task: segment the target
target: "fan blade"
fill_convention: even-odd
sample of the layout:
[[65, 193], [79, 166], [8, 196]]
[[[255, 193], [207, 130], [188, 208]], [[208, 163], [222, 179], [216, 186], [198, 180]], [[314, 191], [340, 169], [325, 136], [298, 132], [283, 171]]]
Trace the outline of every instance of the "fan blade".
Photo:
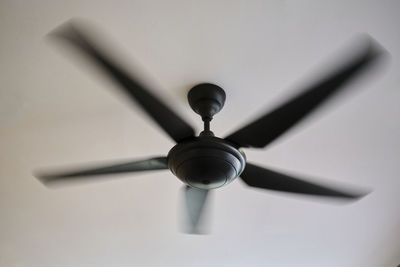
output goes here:
[[67, 22], [67, 23], [49, 35], [54, 36], [68, 41], [86, 55], [108, 75], [112, 80], [118, 84], [123, 91], [139, 104], [170, 137], [177, 142], [179, 142], [186, 138], [194, 136], [194, 129], [160, 100], [156, 97], [136, 79], [131, 76], [117, 64], [103, 51], [97, 46], [97, 42], [93, 40], [86, 34], [82, 31], [77, 23]]
[[201, 234], [205, 232], [202, 226], [201, 222], [206, 212], [206, 203], [209, 192], [208, 190], [199, 189], [187, 186], [184, 189], [185, 210], [187, 223], [186, 228], [187, 233], [194, 234]]
[[54, 173], [42, 174], [34, 175], [45, 184], [49, 184], [54, 182], [65, 181], [74, 181], [79, 180], [83, 177], [102, 175], [123, 173], [155, 170], [168, 169], [166, 157], [157, 157], [149, 159], [124, 163], [120, 164], [114, 164], [110, 166], [104, 166], [92, 168], [88, 168], [81, 170]]
[[366, 49], [357, 54], [359, 56], [354, 56], [344, 64], [342, 68], [325, 77], [304, 90], [295, 97], [284, 103], [275, 109], [226, 137], [225, 139], [241, 147], [252, 147], [261, 148], [266, 146], [280, 136], [323, 103], [335, 93], [345, 88], [350, 89], [344, 86], [365, 71], [377, 61], [377, 59], [386, 54], [381, 47], [370, 38], [365, 45]]
[[301, 179], [292, 177], [288, 175], [280, 173], [270, 170], [248, 163], [247, 162], [245, 169], [241, 175], [241, 179], [249, 186], [254, 187], [272, 190], [295, 193], [310, 195], [324, 196], [329, 197], [334, 197], [352, 199], [356, 199], [361, 197], [365, 195], [360, 193], [359, 194], [346, 192], [308, 182]]

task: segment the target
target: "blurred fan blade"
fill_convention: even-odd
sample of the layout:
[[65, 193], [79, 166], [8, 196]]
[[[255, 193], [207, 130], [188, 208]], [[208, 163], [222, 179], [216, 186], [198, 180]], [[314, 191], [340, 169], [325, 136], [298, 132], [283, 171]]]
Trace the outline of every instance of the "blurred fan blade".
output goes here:
[[326, 100], [340, 90], [347, 89], [351, 89], [346, 84], [357, 77], [371, 67], [381, 57], [386, 54], [382, 48], [370, 38], [368, 36], [368, 40], [365, 44], [365, 49], [347, 59], [340, 69], [325, 77], [304, 90], [303, 90], [295, 97], [284, 103], [272, 111], [266, 114], [228, 136], [224, 139], [236, 144], [240, 147], [252, 147], [261, 148], [266, 146], [280, 136], [323, 103]]
[[69, 42], [85, 54], [109, 76], [112, 80], [118, 84], [123, 91], [133, 99], [137, 101], [141, 106], [170, 137], [177, 142], [179, 142], [189, 137], [194, 136], [194, 129], [160, 100], [153, 95], [150, 91], [141, 84], [126, 71], [112, 60], [110, 56], [108, 55], [97, 46], [98, 42], [90, 38], [88, 34], [84, 34], [84, 31], [80, 28], [78, 23], [68, 22], [50, 34], [50, 36], [60, 38]]
[[84, 178], [82, 177], [122, 173], [135, 172], [155, 170], [168, 169], [166, 157], [158, 157], [154, 158], [143, 160], [110, 165], [108, 166], [100, 166], [93, 168], [88, 168], [81, 170], [70, 171], [54, 173], [42, 174], [34, 175], [45, 184], [49, 184], [55, 182], [78, 181]]
[[304, 181], [304, 180], [270, 170], [248, 163], [247, 163], [244, 171], [240, 176], [243, 181], [249, 186], [254, 187], [272, 190], [295, 193], [310, 195], [324, 196], [329, 197], [334, 197], [352, 199], [356, 199], [361, 197], [365, 195], [365, 193], [352, 193], [341, 191], [331, 188]]
[[187, 223], [185, 231], [191, 234], [203, 234], [204, 230], [202, 226], [202, 222], [205, 216], [206, 212], [206, 203], [209, 192], [208, 190], [199, 189], [187, 186], [184, 189], [184, 197], [185, 203], [186, 219]]

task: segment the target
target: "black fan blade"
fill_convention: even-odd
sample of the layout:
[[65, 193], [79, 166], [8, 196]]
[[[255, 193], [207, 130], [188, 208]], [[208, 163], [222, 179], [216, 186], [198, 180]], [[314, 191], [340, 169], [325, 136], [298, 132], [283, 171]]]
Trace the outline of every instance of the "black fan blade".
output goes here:
[[348, 89], [345, 85], [365, 71], [376, 62], [378, 58], [385, 54], [382, 48], [376, 43], [372, 39], [368, 38], [365, 50], [361, 51], [356, 56], [352, 56], [341, 68], [302, 91], [295, 97], [284, 103], [275, 109], [226, 137], [225, 139], [234, 143], [241, 147], [253, 147], [260, 148], [264, 147], [276, 139], [323, 103], [335, 93], [345, 88]]
[[356, 199], [361, 197], [366, 194], [361, 194], [345, 192], [308, 182], [301, 179], [292, 177], [288, 175], [280, 173], [270, 170], [248, 163], [247, 163], [244, 171], [240, 176], [243, 181], [249, 186], [254, 187], [272, 190], [295, 193], [310, 195], [324, 196], [329, 197], [334, 197], [352, 199]]
[[49, 184], [53, 182], [66, 181], [74, 181], [82, 179], [83, 177], [113, 174], [146, 171], [155, 170], [168, 169], [166, 157], [157, 157], [154, 158], [143, 160], [110, 165], [108, 166], [100, 166], [92, 168], [88, 168], [81, 170], [69, 171], [65, 172], [51, 173], [45, 174], [45, 173], [34, 175], [45, 184]]
[[142, 107], [164, 130], [171, 138], [177, 142], [179, 142], [186, 138], [194, 136], [194, 129], [160, 100], [153, 95], [150, 91], [141, 84], [136, 79], [131, 76], [117, 64], [103, 51], [97, 46], [98, 42], [94, 41], [86, 34], [82, 31], [77, 23], [68, 22], [57, 30], [49, 35], [64, 39], [68, 41], [85, 54], [97, 65], [115, 82], [119, 85], [122, 90], [139, 103]]
[[203, 219], [206, 212], [206, 203], [209, 192], [209, 190], [198, 189], [187, 186], [184, 189], [184, 196], [186, 216], [187, 226], [186, 232], [192, 234], [199, 234], [203, 233], [204, 229], [202, 229], [201, 224], [202, 219]]

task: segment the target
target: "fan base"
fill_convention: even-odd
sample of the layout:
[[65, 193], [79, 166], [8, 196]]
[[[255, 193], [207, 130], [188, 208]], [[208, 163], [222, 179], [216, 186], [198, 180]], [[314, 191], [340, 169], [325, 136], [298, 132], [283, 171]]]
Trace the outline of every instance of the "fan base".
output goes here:
[[194, 86], [189, 92], [188, 95], [188, 100], [191, 107], [195, 112], [201, 116], [203, 120], [211, 120], [215, 114], [216, 114], [223, 108], [225, 101], [226, 96], [224, 90], [218, 86], [213, 84], [208, 83], [205, 83]]
[[241, 174], [245, 166], [245, 157], [244, 153], [222, 139], [211, 136], [202, 136], [178, 144], [172, 148], [168, 155], [168, 166], [172, 173], [188, 185], [194, 187], [201, 189], [214, 189], [228, 184]]

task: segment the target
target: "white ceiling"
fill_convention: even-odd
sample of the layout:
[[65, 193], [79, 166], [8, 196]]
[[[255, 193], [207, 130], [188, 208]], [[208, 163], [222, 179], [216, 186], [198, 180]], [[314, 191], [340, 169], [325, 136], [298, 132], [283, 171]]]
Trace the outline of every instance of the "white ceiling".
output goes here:
[[[1, 0], [0, 5], [0, 167], [0, 267], [126, 266], [329, 266], [336, 267], [395, 266], [400, 263], [400, 179], [400, 140], [399, 100], [400, 68], [399, 1], [154, 1], [120, 1]], [[146, 173], [126, 178], [55, 189], [47, 189], [32, 176], [32, 171], [41, 167], [124, 158], [140, 158], [166, 154], [173, 144], [139, 109], [111, 90], [113, 85], [85, 65], [73, 54], [45, 41], [45, 34], [72, 17], [85, 18], [101, 29], [121, 56], [139, 66], [157, 93], [200, 130], [200, 120], [190, 109], [185, 98], [188, 88], [199, 82], [215, 82], [227, 91], [227, 105], [214, 119], [212, 127], [216, 135], [223, 136], [294, 92], [340, 51], [360, 32], [367, 32], [391, 52], [391, 62], [387, 70], [355, 84], [360, 89], [335, 105], [330, 105], [276, 142], [267, 150], [246, 150], [247, 157], [256, 163], [314, 177], [372, 189], [372, 193], [359, 201], [345, 205], [279, 193], [249, 189], [239, 181], [216, 191], [212, 200], [210, 235], [185, 235], [178, 230], [181, 182], [167, 172]]]

